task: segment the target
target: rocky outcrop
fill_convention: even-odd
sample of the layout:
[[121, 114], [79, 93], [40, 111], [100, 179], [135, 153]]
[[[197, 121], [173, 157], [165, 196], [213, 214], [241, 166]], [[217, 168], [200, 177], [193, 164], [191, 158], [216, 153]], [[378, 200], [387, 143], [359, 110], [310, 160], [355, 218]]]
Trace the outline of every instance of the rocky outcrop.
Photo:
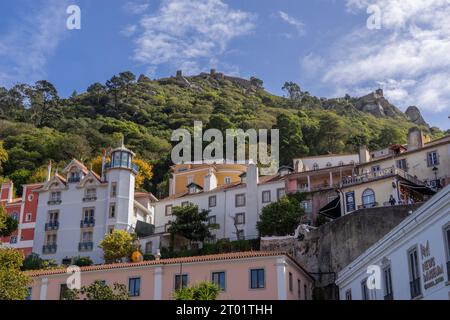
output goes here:
[[404, 117], [403, 113], [399, 109], [393, 105], [384, 97], [382, 88], [375, 91], [369, 94], [358, 99], [355, 106], [358, 110], [369, 113], [377, 117]]
[[405, 112], [405, 114], [410, 121], [417, 125], [430, 127], [429, 126], [426, 122], [422, 116], [420, 111], [418, 107], [414, 106], [409, 106]]

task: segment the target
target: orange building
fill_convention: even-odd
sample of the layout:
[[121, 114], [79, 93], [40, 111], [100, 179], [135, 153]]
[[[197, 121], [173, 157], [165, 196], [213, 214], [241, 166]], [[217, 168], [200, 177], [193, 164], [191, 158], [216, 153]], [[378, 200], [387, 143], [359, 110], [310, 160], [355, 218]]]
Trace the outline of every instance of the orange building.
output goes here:
[[[187, 192], [188, 190], [188, 185], [193, 183], [204, 189], [205, 187], [205, 178], [210, 174], [213, 176], [215, 184], [214, 186], [206, 186], [206, 189], [212, 189], [229, 184], [240, 182], [240, 175], [247, 171], [247, 165], [239, 164], [229, 164], [225, 163], [223, 164], [185, 164], [175, 165], [171, 167], [171, 177], [170, 181], [169, 194], [172, 195]], [[209, 178], [208, 181], [212, 181]]]

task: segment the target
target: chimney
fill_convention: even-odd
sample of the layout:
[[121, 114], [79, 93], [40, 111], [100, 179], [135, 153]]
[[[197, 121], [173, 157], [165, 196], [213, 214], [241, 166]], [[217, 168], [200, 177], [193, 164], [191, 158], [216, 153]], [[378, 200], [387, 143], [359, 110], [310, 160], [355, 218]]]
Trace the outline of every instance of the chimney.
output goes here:
[[52, 160], [49, 160], [47, 171], [47, 176], [46, 181], [50, 181], [51, 175], [52, 164]]
[[105, 173], [106, 157], [106, 151], [107, 150], [103, 149], [102, 156], [101, 173], [101, 181], [105, 181]]
[[217, 189], [217, 179], [211, 168], [210, 167], [208, 173], [204, 178], [204, 191], [210, 191], [215, 189], [216, 187]]
[[249, 164], [247, 170], [246, 178], [247, 186], [251, 185], [256, 187], [259, 182], [259, 171], [257, 165], [251, 160], [250, 159]]
[[359, 163], [361, 164], [369, 162], [371, 159], [370, 160], [370, 155], [369, 151], [366, 146], [360, 146], [359, 149]]
[[409, 129], [408, 134], [408, 151], [419, 149], [424, 147], [424, 137], [423, 133], [419, 128], [415, 127]]

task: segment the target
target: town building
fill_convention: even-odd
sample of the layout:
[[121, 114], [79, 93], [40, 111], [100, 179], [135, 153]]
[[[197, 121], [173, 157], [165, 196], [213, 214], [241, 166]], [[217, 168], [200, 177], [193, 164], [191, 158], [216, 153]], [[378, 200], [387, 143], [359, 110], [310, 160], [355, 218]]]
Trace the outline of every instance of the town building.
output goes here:
[[209, 174], [213, 175], [216, 182], [217, 187], [220, 187], [236, 183], [240, 181], [240, 175], [246, 172], [248, 166], [241, 164], [225, 163], [209, 164], [180, 164], [171, 166], [170, 171], [171, 177], [169, 181], [169, 195], [176, 195], [188, 191], [187, 186], [193, 182], [204, 189], [204, 179], [205, 175]]
[[54, 259], [58, 263], [69, 263], [73, 257], [82, 256], [88, 256], [97, 264], [103, 262], [103, 252], [98, 246], [106, 234], [110, 233], [115, 229], [131, 231], [136, 231], [140, 224], [149, 225], [154, 223], [152, 204], [156, 199], [151, 194], [135, 193], [135, 177], [139, 169], [132, 162], [135, 153], [123, 146], [112, 150], [110, 156], [110, 162], [106, 164], [106, 154], [103, 155], [101, 176], [88, 169], [79, 161], [73, 160], [62, 170], [61, 174], [56, 170], [52, 176], [51, 164], [49, 164], [47, 180], [36, 192], [39, 196], [37, 211], [36, 229], [33, 246], [33, 252], [38, 254], [44, 259]]
[[351, 263], [338, 273], [336, 283], [339, 287], [340, 299], [345, 300], [415, 300], [419, 299], [446, 300], [450, 299], [450, 186], [447, 186], [403, 221]]
[[[81, 286], [88, 285], [97, 280], [104, 281], [106, 285], [112, 286], [117, 283], [126, 285], [131, 300], [168, 300], [173, 299], [174, 290], [204, 281], [210, 281], [217, 284], [221, 290], [219, 299], [228, 300], [308, 300], [312, 299], [312, 291], [314, 284], [314, 280], [308, 272], [289, 255], [277, 252], [260, 252], [223, 253], [222, 254], [171, 259], [165, 259], [132, 263], [113, 264], [82, 267], [80, 275]], [[66, 269], [31, 271], [27, 273], [32, 279], [32, 284], [29, 289], [30, 295], [29, 299], [36, 300], [57, 300], [62, 299], [67, 288], [67, 280], [71, 273], [66, 273]]]
[[357, 155], [327, 155], [294, 160], [295, 173], [289, 175], [286, 179], [286, 189], [288, 193], [301, 192], [306, 192], [306, 199], [303, 204], [306, 212], [310, 214], [312, 223], [316, 220], [319, 213], [330, 218], [336, 218], [362, 208], [416, 203], [425, 201], [438, 190], [450, 182], [450, 135], [430, 142], [419, 129], [413, 128], [408, 131], [408, 145], [394, 145], [382, 150], [370, 152], [365, 146], [361, 146]]
[[364, 148], [360, 151], [360, 155], [359, 174], [364, 174], [372, 172], [377, 172], [394, 167], [404, 171], [413, 177], [425, 183], [433, 188], [440, 188], [450, 183], [450, 134], [442, 138], [430, 141], [426, 139], [422, 131], [417, 128], [410, 128], [408, 135], [408, 144], [403, 146], [399, 145], [391, 146], [389, 154], [372, 159], [368, 150]]
[[35, 235], [35, 226], [37, 214], [38, 196], [35, 191], [43, 185], [38, 183], [23, 185], [23, 196], [20, 198], [13, 198], [14, 192], [14, 186], [11, 180], [1, 184], [0, 199], [0, 203], [5, 209], [7, 215], [18, 221], [18, 226], [17, 230], [7, 237], [2, 237], [0, 240], [0, 244], [9, 247], [21, 250], [26, 256], [32, 252], [34, 235]]

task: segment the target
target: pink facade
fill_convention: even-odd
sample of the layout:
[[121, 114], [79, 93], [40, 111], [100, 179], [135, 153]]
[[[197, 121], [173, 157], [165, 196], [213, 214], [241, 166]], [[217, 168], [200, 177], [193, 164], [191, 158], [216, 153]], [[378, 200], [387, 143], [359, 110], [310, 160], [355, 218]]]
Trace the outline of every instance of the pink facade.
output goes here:
[[0, 194], [1, 198], [0, 199], [1, 205], [5, 208], [7, 215], [16, 217], [18, 221], [18, 228], [11, 236], [0, 238], [0, 243], [7, 245], [22, 251], [25, 255], [29, 255], [32, 251], [33, 246], [34, 234], [38, 202], [38, 194], [34, 191], [42, 186], [42, 184], [31, 184], [23, 186], [23, 194], [22, 198], [13, 198], [13, 182], [6, 182], [2, 184]]
[[[172, 298], [175, 287], [175, 277], [181, 274], [187, 276], [187, 284], [191, 285], [203, 281], [212, 281], [212, 273], [220, 273], [223, 277], [224, 288], [220, 295], [220, 299], [227, 300], [298, 300], [311, 299], [314, 279], [287, 254], [274, 252], [243, 252], [216, 255], [149, 261], [138, 263], [130, 263], [85, 267], [81, 269], [81, 285], [87, 285], [97, 280], [104, 280], [109, 286], [116, 282], [124, 284], [130, 289], [130, 279], [139, 279], [139, 295], [130, 298], [144, 300], [168, 300]], [[68, 276], [64, 269], [29, 272], [33, 279], [31, 299], [36, 300], [56, 300], [60, 299], [61, 286], [65, 286]], [[256, 281], [255, 273], [258, 273], [259, 280]]]

